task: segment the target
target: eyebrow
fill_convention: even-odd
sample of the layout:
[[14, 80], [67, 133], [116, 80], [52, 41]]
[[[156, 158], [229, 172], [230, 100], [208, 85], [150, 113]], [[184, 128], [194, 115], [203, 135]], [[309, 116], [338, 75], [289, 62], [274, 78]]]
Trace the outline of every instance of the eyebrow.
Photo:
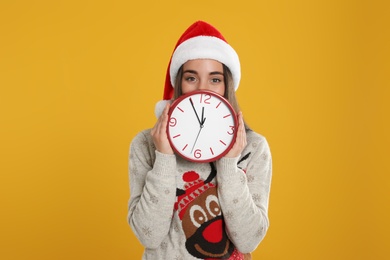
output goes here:
[[[198, 74], [198, 72], [194, 70], [186, 70], [182, 72], [184, 73], [182, 74], [187, 73]], [[215, 71], [214, 72], [210, 72], [209, 75], [223, 75], [223, 72]]]

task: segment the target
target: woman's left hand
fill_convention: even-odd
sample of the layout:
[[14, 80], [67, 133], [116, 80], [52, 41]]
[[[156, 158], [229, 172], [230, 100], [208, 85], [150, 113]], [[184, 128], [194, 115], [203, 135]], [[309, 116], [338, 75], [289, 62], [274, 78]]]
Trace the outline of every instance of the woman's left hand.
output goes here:
[[238, 157], [242, 152], [246, 146], [247, 144], [246, 133], [243, 118], [241, 110], [238, 114], [238, 126], [236, 139], [234, 144], [231, 149], [225, 156], [225, 157], [230, 158]]

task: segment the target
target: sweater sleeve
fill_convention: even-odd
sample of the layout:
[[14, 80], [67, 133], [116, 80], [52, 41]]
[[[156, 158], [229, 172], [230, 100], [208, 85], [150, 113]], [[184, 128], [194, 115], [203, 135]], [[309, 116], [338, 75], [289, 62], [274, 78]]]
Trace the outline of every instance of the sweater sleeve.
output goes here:
[[173, 208], [176, 197], [176, 159], [175, 155], [166, 155], [154, 150], [153, 142], [148, 137], [149, 132], [140, 132], [133, 140], [130, 146], [129, 163], [130, 197], [128, 208], [128, 221], [133, 231], [141, 243], [147, 248], [157, 248], [168, 233], [173, 213]]
[[226, 229], [230, 239], [241, 253], [247, 253], [254, 251], [266, 234], [269, 225], [268, 214], [268, 208], [269, 196], [272, 172], [272, 160], [268, 144], [265, 138], [256, 134], [257, 138], [252, 138], [248, 142], [248, 144], [241, 155], [249, 157], [246, 160], [237, 158], [221, 158], [217, 163], [217, 168], [218, 194], [226, 225]]

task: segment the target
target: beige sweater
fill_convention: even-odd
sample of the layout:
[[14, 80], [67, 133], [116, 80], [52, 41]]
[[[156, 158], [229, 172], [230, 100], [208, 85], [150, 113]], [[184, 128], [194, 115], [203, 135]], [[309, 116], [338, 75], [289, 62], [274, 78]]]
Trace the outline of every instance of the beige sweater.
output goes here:
[[268, 207], [272, 168], [271, 156], [268, 144], [264, 137], [252, 131], [247, 131], [247, 146], [238, 158], [223, 158], [213, 163], [195, 163], [187, 161], [178, 156], [162, 154], [156, 151], [151, 137], [149, 129], [138, 134], [131, 142], [129, 160], [130, 198], [128, 208], [128, 221], [134, 233], [145, 248], [143, 260], [206, 259], [243, 259], [243, 253], [250, 253], [257, 247], [264, 237], [269, 226], [268, 215]]

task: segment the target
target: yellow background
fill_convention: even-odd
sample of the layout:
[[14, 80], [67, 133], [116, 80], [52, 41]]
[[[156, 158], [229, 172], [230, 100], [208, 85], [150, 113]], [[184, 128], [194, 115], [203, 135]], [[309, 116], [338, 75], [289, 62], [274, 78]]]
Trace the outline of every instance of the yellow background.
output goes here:
[[239, 54], [242, 64], [242, 81], [237, 93], [245, 118], [251, 127], [267, 137], [273, 154], [274, 172], [269, 210], [271, 225], [268, 234], [254, 254], [254, 259], [390, 259], [390, 237], [389, 96], [390, 47], [389, 6], [385, 1], [288, 1], [152, 1], [69, 1], [1, 1], [0, 9], [0, 259], [140, 259], [143, 249], [126, 222], [127, 206], [129, 195], [127, 162], [129, 144], [136, 133], [155, 124], [154, 105], [162, 96], [166, 67], [175, 43], [183, 31], [197, 19], [205, 20], [218, 27]]

